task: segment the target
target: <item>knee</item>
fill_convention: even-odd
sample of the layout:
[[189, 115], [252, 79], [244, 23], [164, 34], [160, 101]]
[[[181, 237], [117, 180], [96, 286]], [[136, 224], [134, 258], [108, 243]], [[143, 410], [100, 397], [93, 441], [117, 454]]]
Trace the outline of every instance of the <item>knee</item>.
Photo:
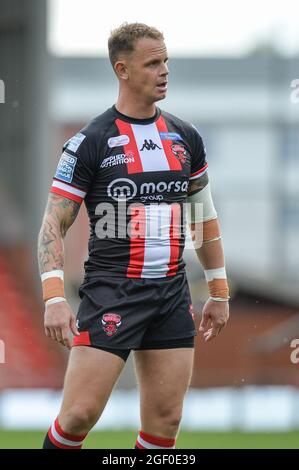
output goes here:
[[73, 434], [79, 434], [77, 435], [88, 433], [91, 428], [95, 423], [97, 419], [94, 409], [89, 406], [84, 406], [74, 405], [69, 409], [61, 412], [58, 419], [61, 426], [64, 431]]
[[168, 430], [171, 435], [175, 434], [179, 428], [182, 416], [182, 411], [180, 408], [162, 407], [157, 410], [157, 416], [159, 423], [161, 427]]

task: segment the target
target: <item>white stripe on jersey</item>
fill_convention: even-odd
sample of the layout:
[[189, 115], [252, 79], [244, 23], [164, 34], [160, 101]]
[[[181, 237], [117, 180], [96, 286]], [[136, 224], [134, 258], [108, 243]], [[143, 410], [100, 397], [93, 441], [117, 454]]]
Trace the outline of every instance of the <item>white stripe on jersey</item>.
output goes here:
[[84, 198], [86, 194], [86, 192], [80, 190], [72, 186], [59, 181], [54, 180], [52, 186], [52, 187], [56, 187], [63, 190], [67, 192], [78, 196]]
[[[131, 124], [137, 146], [142, 164], [143, 170], [144, 172], [155, 171], [161, 171], [170, 170], [169, 164], [161, 141], [160, 135], [158, 131], [155, 122], [146, 126], [137, 124]], [[143, 151], [142, 149], [146, 140], [149, 144], [150, 139], [153, 144], [159, 145], [154, 149], [147, 150], [145, 147]]]
[[171, 252], [170, 237], [171, 211], [171, 205], [149, 205], [145, 206], [146, 212], [146, 233], [144, 249], [144, 261], [141, 276], [143, 278], [154, 278], [165, 277], [168, 272]]

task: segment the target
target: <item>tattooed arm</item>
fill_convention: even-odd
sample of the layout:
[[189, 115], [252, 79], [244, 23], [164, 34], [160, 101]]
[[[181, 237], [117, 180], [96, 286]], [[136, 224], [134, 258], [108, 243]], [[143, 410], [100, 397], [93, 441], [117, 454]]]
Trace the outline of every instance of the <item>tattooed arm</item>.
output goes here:
[[[63, 240], [68, 230], [75, 220], [80, 208], [80, 204], [76, 202], [54, 194], [50, 193], [38, 239], [38, 257], [40, 274], [54, 270], [63, 270], [64, 264], [64, 253]], [[48, 305], [45, 309], [45, 317], [44, 324], [46, 336], [50, 337], [54, 340], [70, 348], [71, 344], [68, 336], [70, 331], [75, 335], [79, 334], [76, 327], [75, 317], [70, 307], [67, 302], [63, 301], [52, 305]]]
[[76, 202], [54, 194], [50, 193], [41, 228], [38, 241], [38, 252], [39, 268], [40, 274], [57, 269], [63, 270], [64, 262], [63, 240], [68, 230], [75, 220], [80, 208], [80, 204]]

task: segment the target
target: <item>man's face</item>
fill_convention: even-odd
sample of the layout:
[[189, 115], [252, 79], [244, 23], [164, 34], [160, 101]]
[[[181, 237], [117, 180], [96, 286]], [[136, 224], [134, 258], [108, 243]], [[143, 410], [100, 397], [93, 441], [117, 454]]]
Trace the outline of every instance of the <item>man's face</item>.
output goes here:
[[126, 60], [127, 70], [128, 75], [127, 84], [131, 90], [140, 96], [146, 103], [151, 104], [166, 97], [168, 76], [168, 70], [167, 63], [168, 57], [166, 47], [163, 40], [158, 40], [147, 38], [143, 38], [136, 41], [134, 50]]

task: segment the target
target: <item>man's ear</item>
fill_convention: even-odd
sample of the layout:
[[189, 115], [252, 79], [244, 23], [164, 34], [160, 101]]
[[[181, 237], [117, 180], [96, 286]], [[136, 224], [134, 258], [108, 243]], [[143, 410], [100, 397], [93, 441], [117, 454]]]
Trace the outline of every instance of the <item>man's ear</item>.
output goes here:
[[123, 80], [127, 80], [129, 76], [126, 61], [122, 60], [120, 60], [115, 63], [114, 68], [116, 74], [118, 78]]

